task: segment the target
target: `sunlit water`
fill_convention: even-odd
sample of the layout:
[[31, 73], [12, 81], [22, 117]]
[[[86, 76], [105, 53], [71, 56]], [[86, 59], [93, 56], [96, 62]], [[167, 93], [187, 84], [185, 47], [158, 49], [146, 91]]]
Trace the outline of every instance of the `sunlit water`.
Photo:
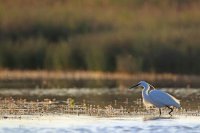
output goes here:
[[[28, 113], [20, 114], [13, 114], [9, 112], [1, 112], [0, 127], [0, 132], [4, 133], [8, 132], [9, 133], [28, 133], [26, 132], [34, 133], [38, 132], [47, 133], [59, 132], [60, 133], [70, 132], [90, 133], [97, 132], [108, 133], [115, 132], [119, 133], [124, 132], [139, 132], [143, 133], [150, 132], [158, 133], [169, 132], [192, 132], [190, 133], [200, 132], [200, 89], [163, 89], [166, 91], [174, 95], [181, 100], [182, 109], [173, 111], [173, 117], [169, 117], [167, 109], [163, 109], [163, 115], [159, 118], [157, 109], [151, 110], [145, 110], [141, 103], [141, 90], [135, 90], [131, 92], [125, 90], [115, 89], [71, 89], [45, 89], [23, 90], [19, 91], [14, 89], [5, 89], [0, 92], [2, 105], [3, 104], [4, 98], [12, 96], [16, 100], [22, 98], [26, 98], [28, 102], [31, 101], [42, 101], [42, 99], [47, 98], [54, 99], [54, 103], [49, 104], [49, 110], [43, 111], [39, 110], [39, 113], [26, 115]], [[76, 113], [76, 111], [71, 113], [67, 112], [62, 113], [58, 112], [61, 102], [65, 107], [67, 98], [73, 99], [75, 105], [86, 104], [88, 107], [97, 108], [97, 105], [104, 111], [103, 114], [91, 113]], [[121, 108], [122, 106], [125, 112], [114, 114], [117, 109]], [[107, 111], [106, 107], [112, 107], [114, 110], [109, 110], [108, 114], [104, 114]], [[1, 106], [1, 110], [5, 108], [5, 106]], [[54, 113], [56, 109], [58, 113]], [[25, 109], [25, 106], [21, 107]]]
[[68, 132], [71, 133], [75, 132], [86, 133], [110, 133], [114, 132], [118, 133], [127, 132], [125, 133], [134, 132], [138, 132], [145, 133], [152, 132], [156, 133], [171, 132], [178, 132], [176, 133], [185, 132], [192, 132], [190, 133], [200, 132], [200, 124], [199, 117], [185, 117], [187, 116], [171, 117], [165, 116], [161, 117], [151, 116], [129, 117], [119, 117], [103, 118], [88, 116], [70, 116], [72, 115], [67, 116], [63, 115], [64, 116], [25, 116], [20, 119], [12, 119], [14, 118], [0, 120], [0, 132], [5, 133], [11, 133], [15, 132], [22, 133], [37, 133], [35, 132], [50, 133], [55, 132], [64, 133]]

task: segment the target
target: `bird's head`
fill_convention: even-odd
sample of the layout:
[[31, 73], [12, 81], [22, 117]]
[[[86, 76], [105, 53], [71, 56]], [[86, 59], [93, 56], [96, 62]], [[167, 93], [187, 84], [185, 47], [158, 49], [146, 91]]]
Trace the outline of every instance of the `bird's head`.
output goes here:
[[134, 89], [132, 88], [141, 87], [146, 88], [150, 85], [148, 83], [144, 81], [141, 81], [135, 85], [132, 86], [128, 89]]

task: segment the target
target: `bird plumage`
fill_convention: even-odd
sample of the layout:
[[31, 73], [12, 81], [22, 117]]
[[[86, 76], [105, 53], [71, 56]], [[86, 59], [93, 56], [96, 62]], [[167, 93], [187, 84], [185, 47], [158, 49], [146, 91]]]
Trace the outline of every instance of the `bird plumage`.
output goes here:
[[180, 106], [180, 101], [176, 99], [176, 98], [169, 94], [160, 90], [152, 90], [151, 92], [150, 90], [149, 96], [153, 102], [155, 106], [159, 108], [169, 106], [173, 106], [179, 108]]
[[[180, 101], [171, 95], [165, 92], [160, 90], [156, 90], [153, 86], [144, 81], [140, 81], [137, 85], [130, 87], [133, 88], [139, 86], [143, 87], [142, 94], [143, 99], [143, 103], [147, 106], [152, 106], [152, 105], [159, 108], [160, 111], [160, 115], [161, 115], [161, 111], [160, 108], [165, 107], [167, 107], [172, 110], [168, 113], [171, 115], [170, 113], [173, 111], [173, 107], [172, 109], [171, 106], [179, 108], [180, 106]], [[154, 88], [152, 89], [154, 90], [150, 90], [150, 87]]]

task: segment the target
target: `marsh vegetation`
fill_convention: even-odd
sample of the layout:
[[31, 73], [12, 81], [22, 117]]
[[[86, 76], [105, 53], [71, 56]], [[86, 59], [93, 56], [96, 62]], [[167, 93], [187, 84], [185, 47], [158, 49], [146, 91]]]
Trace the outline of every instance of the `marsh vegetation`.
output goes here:
[[[150, 115], [154, 115], [156, 116], [160, 114], [156, 108], [145, 108], [142, 102], [141, 95], [141, 90], [137, 89], [132, 92], [126, 90], [114, 89], [105, 89], [107, 88], [97, 89], [92, 88], [74, 89], [67, 88], [65, 89], [51, 89], [46, 92], [46, 89], [26, 90], [21, 90], [21, 93], [15, 90], [2, 90], [0, 93], [1, 97], [0, 102], [0, 112], [1, 116], [12, 115], [18, 115], [16, 116], [25, 115], [67, 115], [71, 114], [75, 115], [98, 116], [104, 117], [123, 116], [131, 116]], [[163, 91], [168, 91], [168, 92], [177, 96], [181, 101], [181, 109], [176, 109], [173, 113], [174, 115], [199, 116], [200, 103], [198, 104], [199, 99], [200, 91], [199, 89], [191, 89], [190, 92], [185, 95], [181, 95], [187, 91], [186, 89], [169, 88]], [[165, 116], [170, 111], [166, 108], [163, 109]]]
[[42, 1], [38, 0], [31, 1], [21, 0], [16, 1], [6, 0], [0, 0], [0, 68], [5, 69], [34, 69], [39, 70], [43, 69], [54, 70], [85, 70], [113, 72], [126, 72], [130, 73], [139, 72], [174, 73], [185, 74], [200, 74], [200, 62], [198, 61], [200, 56], [199, 38], [200, 34], [200, 13], [199, 8], [200, 2], [197, 0], [167, 0], [163, 1], [157, 0], [115, 0], [117, 1], [109, 0], [105, 1], [93, 0], [76, 1], [70, 0], [46, 0]]

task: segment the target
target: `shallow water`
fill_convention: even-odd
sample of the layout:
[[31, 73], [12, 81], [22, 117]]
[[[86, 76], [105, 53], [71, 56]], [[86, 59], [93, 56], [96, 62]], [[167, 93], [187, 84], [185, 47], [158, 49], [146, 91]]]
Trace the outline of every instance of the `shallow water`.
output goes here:
[[[168, 114], [169, 110], [163, 108], [161, 117], [158, 116], [158, 109], [145, 109], [142, 104], [141, 94], [141, 90], [137, 89], [131, 92], [117, 88], [109, 89], [104, 88], [102, 89], [92, 89], [88, 88], [76, 89], [73, 88], [69, 89], [65, 88], [61, 89], [54, 88], [56, 89], [32, 89], [34, 90], [23, 89], [20, 91], [16, 89], [2, 89], [0, 93], [1, 96], [0, 103], [1, 101], [0, 110], [1, 117], [0, 122], [0, 132], [15, 133], [13, 132], [23, 133], [28, 132], [32, 133], [39, 132], [47, 133], [56, 132], [81, 132], [79, 133], [101, 132], [106, 133], [115, 132], [119, 133], [124, 132], [140, 132], [144, 133], [151, 132], [157, 133], [170, 132], [200, 132], [200, 89], [188, 89], [184, 88], [180, 89], [174, 88], [167, 88], [163, 89], [181, 100], [182, 109], [175, 109], [171, 118]], [[73, 107], [66, 108], [69, 106], [69, 99], [73, 100]], [[85, 110], [80, 110], [83, 105], [85, 106]], [[23, 109], [23, 112], [17, 112], [19, 109]], [[48, 100], [43, 100], [48, 97]]]
[[[136, 89], [130, 92], [128, 89], [112, 88], [59, 88], [43, 89], [37, 88], [35, 89], [1, 89], [0, 94], [0, 98], [3, 98], [12, 97], [15, 99], [26, 99], [29, 101], [34, 101], [38, 100], [41, 101], [44, 99], [51, 99], [57, 100], [55, 101], [59, 103], [62, 102], [66, 102], [67, 98], [71, 98], [74, 100], [75, 104], [79, 105], [84, 103], [90, 105], [94, 105], [104, 107], [108, 105], [111, 105], [115, 107], [119, 107], [122, 106], [127, 108], [139, 106], [140, 109], [142, 102], [141, 89]], [[162, 90], [167, 92], [171, 94], [181, 101], [181, 104], [182, 108], [189, 110], [199, 110], [200, 108], [200, 88], [163, 88]]]
[[126, 132], [138, 132], [145, 133], [152, 132], [156, 133], [171, 132], [189, 132], [194, 133], [200, 131], [200, 124], [199, 117], [193, 117], [181, 116], [171, 117], [165, 116], [161, 117], [153, 116], [119, 117], [115, 117], [107, 118], [87, 116], [64, 115], [62, 116], [24, 116], [20, 119], [15, 118], [11, 118], [0, 120], [0, 132], [5, 132], [10, 133], [15, 132], [22, 133], [27, 132], [31, 133], [40, 132], [46, 133], [53, 132], [65, 133], [67, 132], [94, 133], [109, 133], [114, 132], [119, 133]]

